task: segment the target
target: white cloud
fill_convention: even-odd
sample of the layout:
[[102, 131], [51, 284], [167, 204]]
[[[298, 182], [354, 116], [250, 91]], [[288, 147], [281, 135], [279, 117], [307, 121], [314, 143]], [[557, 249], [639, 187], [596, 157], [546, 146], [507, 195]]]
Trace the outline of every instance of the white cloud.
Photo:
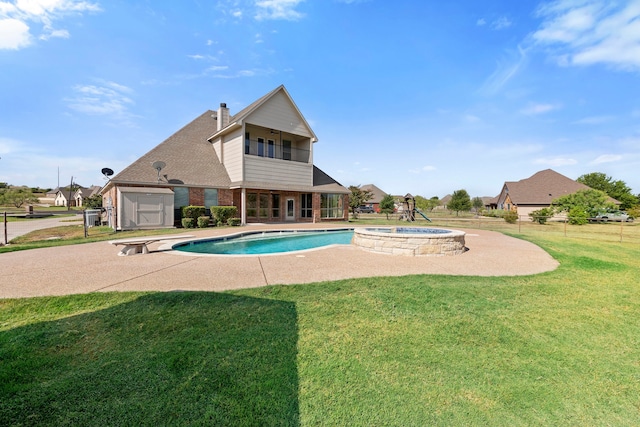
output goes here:
[[294, 21], [303, 18], [304, 14], [295, 10], [295, 9], [303, 0], [257, 0], [255, 4], [258, 10], [254, 19], [261, 20], [278, 20], [278, 19]]
[[[506, 17], [502, 16], [491, 21], [490, 26], [491, 29], [499, 31], [510, 27], [513, 22]], [[484, 18], [481, 18], [476, 21], [476, 26], [483, 26], [487, 25], [488, 21]]]
[[28, 24], [34, 24], [41, 27], [40, 34], [36, 37], [41, 40], [48, 40], [52, 38], [68, 38], [71, 34], [65, 29], [58, 29], [54, 27], [53, 23], [73, 14], [81, 14], [85, 12], [98, 12], [102, 10], [98, 4], [86, 1], [66, 0], [17, 0], [14, 4], [0, 1], [0, 49], [19, 49], [28, 46], [32, 38], [31, 32], [33, 28]]
[[623, 159], [623, 155], [604, 154], [606, 155], [601, 155], [592, 161], [591, 164], [598, 164], [616, 162], [620, 161]]
[[494, 95], [500, 91], [527, 63], [527, 51], [519, 45], [517, 52], [509, 52], [509, 58], [498, 62], [497, 67], [493, 74], [487, 79], [479, 90], [480, 93], [486, 95]]
[[99, 85], [77, 85], [73, 88], [75, 96], [65, 99], [69, 108], [78, 112], [89, 115], [100, 115], [109, 116], [120, 121], [128, 122], [133, 116], [129, 111], [129, 107], [135, 103], [127, 94], [134, 92], [130, 88], [113, 82], [109, 82], [101, 81]]
[[544, 19], [539, 30], [530, 35], [536, 44], [550, 47], [554, 56], [560, 65], [589, 65], [601, 63], [623, 70], [640, 70], [640, 0], [633, 0], [618, 3], [605, 0], [559, 0], [541, 5], [536, 14]]
[[30, 43], [30, 37], [28, 25], [22, 21], [17, 19], [9, 18], [9, 19], [0, 19], [0, 49], [7, 49], [16, 50], [28, 46]]
[[545, 165], [553, 167], [565, 166], [570, 165], [574, 165], [578, 163], [576, 159], [570, 158], [558, 157], [556, 158], [540, 158], [533, 160], [533, 164], [541, 165]]
[[560, 108], [560, 106], [552, 104], [531, 104], [519, 112], [525, 115], [535, 115], [544, 114], [549, 112]]
[[508, 18], [504, 17], [500, 17], [491, 23], [491, 25], [492, 29], [496, 30], [500, 30], [508, 28], [512, 25], [512, 23]]
[[594, 125], [606, 123], [611, 121], [615, 118], [612, 116], [594, 116], [590, 117], [587, 117], [573, 122], [573, 124], [577, 124]]

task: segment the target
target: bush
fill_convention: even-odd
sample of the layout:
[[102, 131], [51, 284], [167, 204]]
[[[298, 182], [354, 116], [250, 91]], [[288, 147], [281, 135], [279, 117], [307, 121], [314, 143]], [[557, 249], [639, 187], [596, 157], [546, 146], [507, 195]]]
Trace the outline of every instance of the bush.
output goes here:
[[518, 216], [517, 212], [509, 210], [504, 212], [503, 217], [506, 222], [510, 224], [514, 224], [518, 221]]
[[539, 224], [545, 224], [550, 217], [551, 217], [553, 213], [551, 209], [549, 208], [542, 208], [542, 209], [534, 211], [532, 211], [529, 215], [532, 219], [533, 222], [537, 222]]
[[198, 228], [205, 228], [209, 226], [210, 221], [210, 217], [208, 216], [201, 216], [197, 218], [197, 224]]
[[505, 211], [500, 209], [492, 209], [494, 210], [489, 210], [484, 212], [484, 216], [491, 217], [499, 218], [503, 218], [504, 216]]
[[194, 220], [194, 224], [200, 216], [205, 216], [206, 212], [206, 208], [203, 206], [185, 206], [183, 207], [182, 208], [182, 218], [191, 218]]
[[627, 212], [627, 214], [635, 219], [637, 218], [640, 219], [640, 206], [636, 206], [636, 207], [628, 209]]
[[588, 215], [585, 209], [579, 206], [575, 206], [569, 210], [569, 224], [576, 225], [582, 225], [588, 223]]
[[183, 228], [195, 228], [195, 220], [192, 218], [182, 218], [181, 222]]
[[228, 219], [235, 217], [237, 214], [237, 207], [233, 206], [211, 206], [210, 208], [212, 217], [213, 217], [215, 223], [220, 226], [228, 223]]
[[227, 220], [227, 224], [230, 226], [240, 226], [241, 224], [241, 218], [230, 218]]

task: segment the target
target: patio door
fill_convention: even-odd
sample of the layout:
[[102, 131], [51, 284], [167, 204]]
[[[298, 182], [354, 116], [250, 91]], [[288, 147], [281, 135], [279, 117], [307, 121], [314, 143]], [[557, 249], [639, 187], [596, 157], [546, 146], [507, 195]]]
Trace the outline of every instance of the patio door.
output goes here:
[[286, 214], [285, 218], [287, 221], [291, 221], [295, 220], [295, 202], [293, 198], [287, 198], [286, 203]]

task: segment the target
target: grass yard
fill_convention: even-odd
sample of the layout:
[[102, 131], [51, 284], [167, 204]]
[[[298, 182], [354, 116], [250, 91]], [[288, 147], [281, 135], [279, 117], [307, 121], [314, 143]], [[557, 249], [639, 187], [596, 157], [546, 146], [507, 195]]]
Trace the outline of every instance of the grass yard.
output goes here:
[[429, 275], [359, 279], [294, 286], [276, 286], [223, 293], [184, 292], [162, 293], [105, 293], [60, 297], [0, 300], [0, 425], [322, 425], [330, 426], [517, 425], [640, 425], [640, 248], [637, 244], [527, 231], [522, 234], [542, 247], [562, 263], [556, 271], [526, 277], [465, 277]]

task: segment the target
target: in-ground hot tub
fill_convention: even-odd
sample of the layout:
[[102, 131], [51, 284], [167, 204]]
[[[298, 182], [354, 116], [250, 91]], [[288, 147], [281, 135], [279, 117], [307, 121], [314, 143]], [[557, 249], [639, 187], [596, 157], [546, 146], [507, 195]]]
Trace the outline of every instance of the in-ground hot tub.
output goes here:
[[388, 227], [372, 228], [354, 228], [353, 244], [365, 250], [396, 255], [417, 256], [440, 256], [457, 255], [466, 251], [465, 242], [465, 233], [457, 230], [421, 227]]

